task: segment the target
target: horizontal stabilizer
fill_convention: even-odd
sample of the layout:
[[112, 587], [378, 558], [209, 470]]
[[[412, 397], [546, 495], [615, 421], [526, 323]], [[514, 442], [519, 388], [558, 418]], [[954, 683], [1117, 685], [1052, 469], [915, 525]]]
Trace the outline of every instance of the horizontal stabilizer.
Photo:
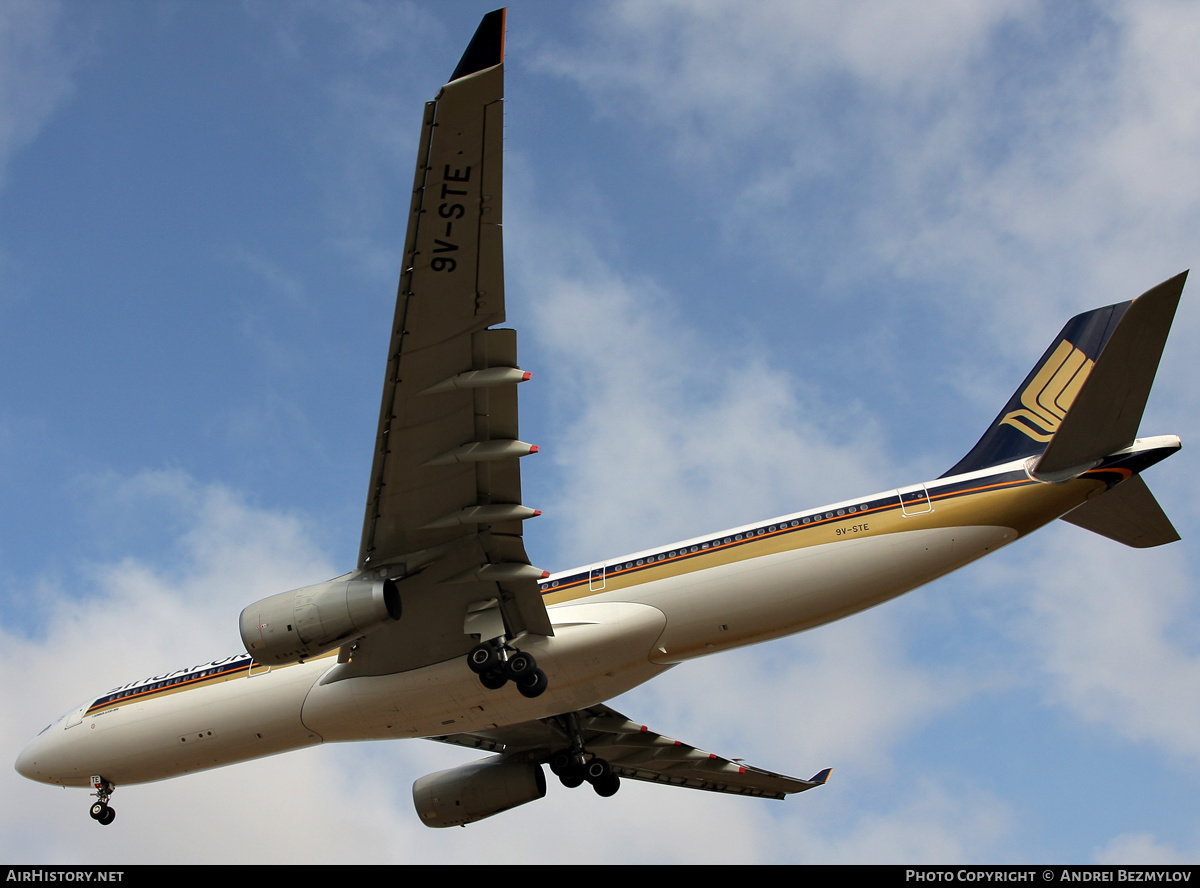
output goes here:
[[1153, 547], [1180, 540], [1179, 535], [1145, 483], [1140, 476], [1135, 475], [1108, 491], [1086, 502], [1063, 517], [1065, 521], [1131, 547], [1142, 548]]
[[1183, 272], [1143, 294], [1129, 305], [1079, 389], [1036, 467], [1035, 474], [1048, 480], [1057, 480], [1056, 476], [1075, 474], [1107, 456], [1129, 446], [1135, 440], [1147, 400], [1187, 275]]

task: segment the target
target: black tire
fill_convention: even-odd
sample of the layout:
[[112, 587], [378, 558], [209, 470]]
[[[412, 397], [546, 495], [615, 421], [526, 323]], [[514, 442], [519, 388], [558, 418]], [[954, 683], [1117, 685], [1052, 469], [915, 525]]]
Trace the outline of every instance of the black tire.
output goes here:
[[107, 805], [104, 802], [98, 801], [92, 805], [89, 811], [89, 815], [95, 820], [100, 821], [109, 809]]
[[532, 674], [527, 674], [517, 681], [518, 690], [524, 696], [528, 698], [534, 698], [541, 695], [548, 688], [548, 679], [543, 671], [535, 668]]
[[620, 787], [620, 779], [618, 774], [609, 772], [607, 779], [593, 783], [593, 788], [597, 795], [607, 798], [616, 794]]
[[489, 644], [480, 644], [471, 650], [467, 656], [467, 662], [470, 669], [480, 675], [493, 670], [499, 665], [499, 657], [495, 648]]
[[573, 773], [558, 775], [562, 785], [570, 789], [579, 788], [584, 782], [584, 778], [579, 774]]
[[572, 754], [568, 751], [562, 751], [551, 756], [549, 763], [550, 769], [554, 775], [561, 777], [562, 775], [571, 773], [575, 768], [576, 763]]
[[523, 652], [517, 652], [509, 657], [504, 666], [505, 672], [508, 678], [514, 681], [518, 681], [536, 670], [536, 661], [530, 654]]
[[116, 813], [114, 808], [107, 807], [103, 817], [98, 818], [98, 822], [102, 825], [106, 826], [111, 824], [115, 819]]
[[490, 690], [497, 690], [503, 687], [508, 681], [507, 677], [500, 670], [494, 670], [484, 673], [479, 676], [480, 681], [483, 686]]
[[584, 775], [588, 782], [597, 785], [606, 780], [612, 776], [611, 767], [607, 761], [601, 758], [595, 758], [585, 766]]

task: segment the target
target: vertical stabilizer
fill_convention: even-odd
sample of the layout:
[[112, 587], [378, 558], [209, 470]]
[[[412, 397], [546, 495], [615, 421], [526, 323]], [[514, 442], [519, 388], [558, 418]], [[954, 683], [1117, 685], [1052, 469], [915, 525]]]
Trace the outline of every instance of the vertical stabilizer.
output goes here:
[[1019, 459], [1040, 456], [1032, 472], [1042, 480], [1055, 481], [1075, 476], [1134, 442], [1186, 277], [1186, 270], [1133, 300], [1086, 312], [1071, 319], [974, 448], [942, 477], [969, 472]]
[[1068, 322], [974, 448], [947, 472], [943, 477], [977, 470], [1042, 453], [1057, 431], [1099, 356], [1132, 302], [1125, 302], [1093, 310], [1076, 316]]
[[1038, 477], [1053, 480], [1074, 475], [1107, 456], [1129, 446], [1134, 442], [1187, 275], [1183, 272], [1153, 288], [1132, 302], [1111, 335], [1094, 367], [1083, 381], [1066, 417], [1062, 421], [1034, 470]]

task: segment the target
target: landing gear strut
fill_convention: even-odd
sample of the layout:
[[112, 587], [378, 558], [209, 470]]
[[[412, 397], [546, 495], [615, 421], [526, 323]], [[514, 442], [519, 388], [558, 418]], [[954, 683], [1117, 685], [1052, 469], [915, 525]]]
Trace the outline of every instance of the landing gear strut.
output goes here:
[[530, 698], [538, 697], [546, 690], [548, 683], [545, 673], [537, 667], [535, 659], [531, 654], [517, 650], [498, 640], [480, 643], [467, 654], [467, 662], [470, 669], [478, 675], [482, 684], [490, 690], [497, 690], [511, 680], [523, 696]]
[[92, 804], [89, 812], [91, 817], [102, 825], [106, 826], [112, 823], [116, 815], [115, 810], [108, 805], [108, 801], [115, 789], [111, 783], [97, 775], [92, 777], [91, 781], [97, 801]]
[[596, 793], [602, 797], [612, 797], [620, 788], [620, 779], [606, 760], [588, 752], [584, 745], [576, 712], [561, 717], [565, 732], [571, 740], [571, 747], [557, 752], [550, 757], [549, 764], [551, 770], [567, 788], [577, 788], [585, 782], [590, 783]]

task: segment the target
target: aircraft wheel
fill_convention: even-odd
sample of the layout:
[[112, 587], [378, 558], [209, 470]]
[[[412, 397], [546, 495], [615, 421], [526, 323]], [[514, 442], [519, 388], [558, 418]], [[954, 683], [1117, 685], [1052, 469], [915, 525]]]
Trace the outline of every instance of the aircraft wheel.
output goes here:
[[620, 787], [620, 779], [618, 775], [610, 771], [607, 778], [593, 782], [593, 789], [599, 796], [607, 798], [616, 794]]
[[94, 820], [101, 821], [105, 815], [109, 808], [104, 802], [98, 801], [92, 805], [89, 811], [89, 814]]
[[499, 665], [499, 658], [498, 653], [494, 646], [485, 643], [477, 646], [471, 650], [467, 656], [468, 667], [474, 672], [480, 675], [493, 670]]
[[571, 772], [575, 769], [576, 764], [573, 757], [569, 751], [562, 751], [551, 756], [549, 763], [549, 767], [553, 774], [560, 777]]
[[504, 686], [508, 680], [501, 670], [493, 670], [480, 674], [479, 677], [482, 685], [489, 690], [496, 690]]
[[536, 670], [536, 661], [530, 654], [522, 652], [518, 652], [510, 656], [504, 666], [507, 677], [515, 681], [519, 680]]
[[108, 806], [103, 816], [98, 818], [98, 822], [102, 825], [106, 826], [112, 823], [115, 819], [116, 814], [114, 809]]
[[586, 765], [584, 773], [588, 782], [597, 785], [607, 780], [612, 776], [611, 767], [606, 760], [599, 758], [595, 758]]
[[520, 679], [517, 683], [519, 692], [524, 696], [528, 698], [534, 698], [541, 695], [548, 688], [548, 681], [545, 673], [541, 670], [535, 668], [531, 674], [527, 674]]
[[582, 785], [584, 781], [584, 777], [577, 773], [566, 773], [558, 776], [562, 785], [570, 789], [576, 788]]

